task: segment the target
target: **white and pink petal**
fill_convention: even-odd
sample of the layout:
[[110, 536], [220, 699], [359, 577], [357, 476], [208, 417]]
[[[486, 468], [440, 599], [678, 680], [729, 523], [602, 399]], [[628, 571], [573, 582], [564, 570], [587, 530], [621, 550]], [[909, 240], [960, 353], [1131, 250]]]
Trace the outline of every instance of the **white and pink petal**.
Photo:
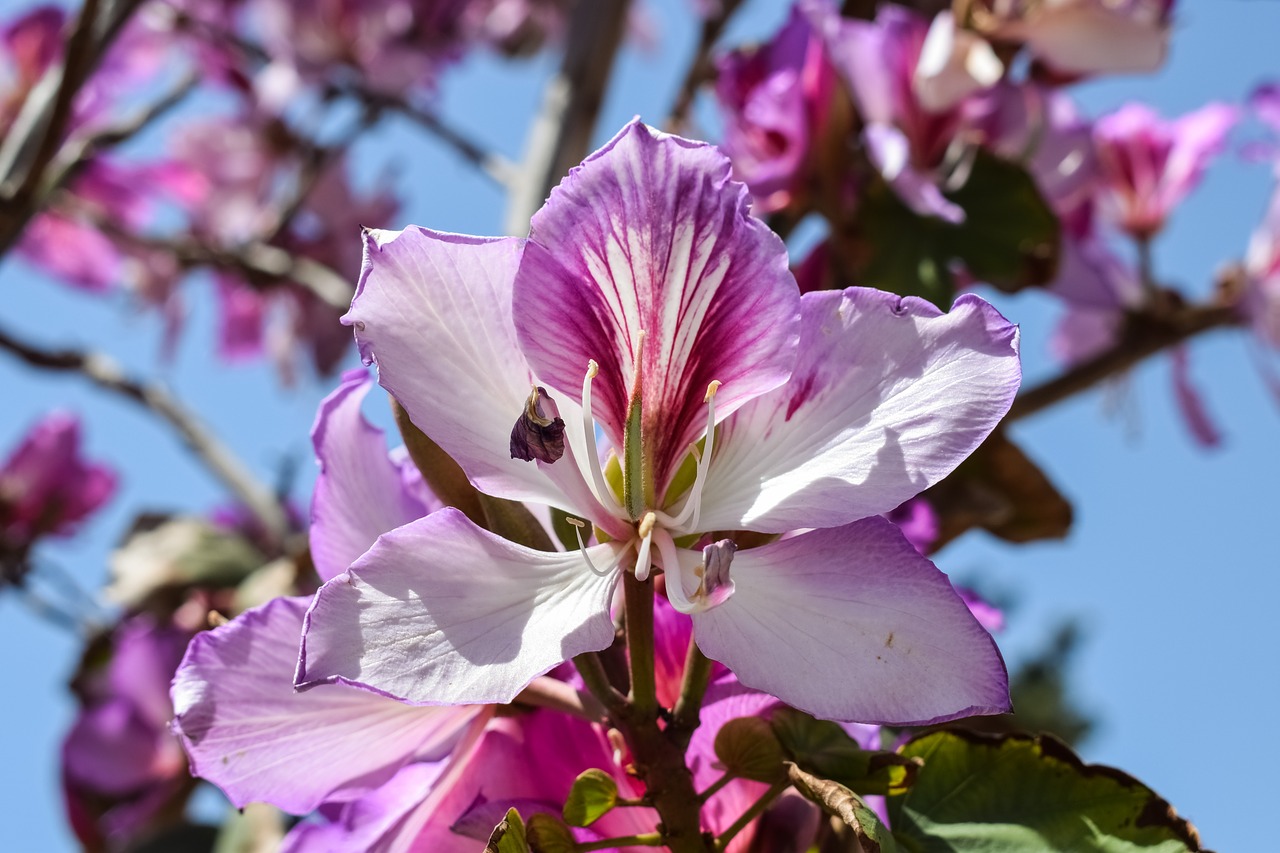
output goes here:
[[327, 685], [302, 693], [294, 691], [293, 676], [308, 598], [280, 598], [246, 612], [228, 624], [195, 637], [173, 680], [174, 730], [186, 749], [193, 773], [219, 786], [238, 808], [259, 800], [296, 814], [305, 814], [327, 800], [355, 797], [380, 786], [411, 760], [444, 757], [467, 728], [489, 712], [481, 707], [418, 707], [344, 685]]
[[976, 714], [998, 713], [1009, 710], [1008, 675], [997, 646], [941, 572], [917, 551], [890, 522], [877, 516], [838, 528], [813, 531], [737, 554], [732, 567], [737, 592], [723, 604], [693, 616], [695, 641], [706, 655], [727, 665], [741, 682], [821, 718], [884, 724], [929, 724]]
[[589, 360], [600, 366], [592, 388], [594, 413], [613, 445], [619, 447], [634, 388], [643, 399], [643, 432], [658, 491], [706, 427], [705, 393], [713, 379], [721, 382], [716, 409], [721, 416], [785, 382], [795, 358], [799, 296], [781, 239], [750, 214], [747, 188], [731, 179], [731, 162], [716, 147], [660, 133], [636, 120], [569, 174], [535, 216], [514, 286], [514, 316], [521, 348], [540, 377], [578, 402]]
[[804, 295], [801, 357], [788, 385], [747, 405], [721, 427], [702, 496], [701, 525], [702, 530], [747, 529], [768, 532], [834, 526], [891, 510], [948, 474], [982, 442], [1008, 410], [1021, 380], [1017, 329], [984, 300], [966, 294], [945, 314], [924, 300], [863, 288], [851, 288], [842, 292], [817, 292]]
[[[614, 640], [609, 608], [619, 572], [606, 570], [624, 546], [614, 543], [593, 546], [584, 552], [540, 552], [514, 544], [477, 527], [458, 510], [446, 508], [382, 536], [348, 571], [323, 585], [307, 614], [295, 683], [301, 688], [330, 683], [352, 684], [418, 705], [508, 703], [535, 678], [581, 652], [602, 650]], [[586, 565], [584, 557], [592, 560], [599, 573]]]
[[403, 467], [389, 456], [383, 434], [366, 420], [360, 408], [373, 382], [366, 370], [361, 369], [345, 372], [339, 386], [321, 402], [311, 434], [320, 470], [312, 500], [310, 538], [312, 560], [322, 581], [327, 581], [344, 570], [372, 545], [381, 534], [423, 516], [440, 506], [420, 479], [406, 478]]

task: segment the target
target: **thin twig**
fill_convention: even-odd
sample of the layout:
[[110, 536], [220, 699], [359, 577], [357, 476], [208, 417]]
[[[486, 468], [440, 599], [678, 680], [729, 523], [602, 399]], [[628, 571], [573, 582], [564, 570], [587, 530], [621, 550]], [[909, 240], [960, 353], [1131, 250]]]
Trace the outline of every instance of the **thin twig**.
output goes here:
[[398, 113], [430, 133], [500, 186], [509, 187], [515, 184], [519, 169], [509, 159], [485, 147], [464, 132], [448, 123], [435, 112], [424, 108], [399, 95], [378, 90], [361, 83], [350, 83], [331, 87], [331, 91], [351, 97], [363, 103], [366, 107]]
[[269, 488], [257, 481], [241, 460], [189, 411], [164, 388], [126, 376], [118, 365], [106, 355], [70, 349], [48, 350], [19, 339], [0, 329], [0, 348], [13, 354], [29, 365], [54, 371], [79, 374], [98, 386], [148, 409], [173, 427], [185, 444], [214, 476], [218, 478], [257, 519], [276, 543], [283, 543], [289, 528], [286, 513]]
[[560, 69], [544, 90], [542, 105], [530, 128], [519, 180], [512, 189], [507, 216], [507, 232], [513, 234], [527, 234], [530, 219], [560, 179], [586, 156], [625, 27], [630, 0], [578, 0], [569, 23], [565, 52]]
[[732, 16], [741, 5], [742, 0], [721, 0], [718, 11], [703, 20], [698, 42], [691, 58], [664, 125], [671, 133], [685, 133], [690, 111], [699, 87], [713, 76], [711, 53]]
[[1091, 359], [1072, 367], [1058, 377], [1026, 390], [1018, 395], [1005, 419], [1007, 422], [1033, 415], [1133, 367], [1145, 359], [1208, 331], [1239, 325], [1242, 321], [1237, 309], [1225, 305], [1182, 306], [1158, 317], [1139, 315], [1130, 318], [1125, 332], [1115, 345]]

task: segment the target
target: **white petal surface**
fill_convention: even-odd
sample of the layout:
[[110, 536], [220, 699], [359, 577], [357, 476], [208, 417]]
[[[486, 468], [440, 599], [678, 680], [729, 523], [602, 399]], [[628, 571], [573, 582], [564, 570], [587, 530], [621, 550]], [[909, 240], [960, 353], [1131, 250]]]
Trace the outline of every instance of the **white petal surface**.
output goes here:
[[1007, 672], [995, 644], [942, 573], [909, 544], [894, 525], [882, 518], [870, 518], [839, 528], [817, 530], [755, 549], [738, 552], [732, 567], [737, 593], [721, 606], [693, 616], [695, 641], [706, 655], [727, 665], [744, 685], [772, 694], [787, 703], [822, 718], [882, 724], [927, 724], [974, 714], [998, 713], [1009, 709]]
[[218, 785], [238, 808], [253, 801], [266, 802], [298, 815], [307, 813], [326, 800], [341, 796], [348, 797], [378, 787], [411, 759], [425, 755], [443, 756], [472, 721], [487, 710], [477, 707], [423, 708], [343, 685], [328, 685], [300, 694], [293, 689], [293, 677], [308, 597], [278, 599], [246, 612], [225, 626], [196, 636], [174, 678], [172, 693], [175, 712], [174, 729], [188, 752], [193, 773]]
[[[614, 639], [609, 607], [618, 572], [597, 575], [584, 564], [582, 552], [539, 552], [516, 545], [479, 528], [455, 509], [447, 508], [385, 535], [349, 571], [321, 587], [307, 616], [296, 683], [304, 687], [328, 682], [351, 683], [417, 704], [508, 703], [534, 678], [577, 654], [606, 648]], [[609, 566], [621, 545], [592, 546], [587, 552], [597, 566]]]
[[923, 300], [861, 288], [807, 294], [802, 299], [801, 359], [788, 385], [752, 402], [723, 424], [703, 491], [701, 530], [745, 529], [770, 532], [837, 525], [889, 511], [945, 476], [986, 437], [1009, 408], [1020, 381], [1017, 329], [977, 296], [962, 296], [947, 315]]
[[344, 571], [384, 533], [440, 507], [420, 481], [415, 489], [408, 486], [400, 467], [389, 457], [383, 433], [365, 420], [360, 407], [373, 382], [364, 369], [346, 372], [338, 388], [322, 401], [311, 434], [320, 469], [312, 502], [310, 535], [311, 555], [318, 574], [324, 582]]

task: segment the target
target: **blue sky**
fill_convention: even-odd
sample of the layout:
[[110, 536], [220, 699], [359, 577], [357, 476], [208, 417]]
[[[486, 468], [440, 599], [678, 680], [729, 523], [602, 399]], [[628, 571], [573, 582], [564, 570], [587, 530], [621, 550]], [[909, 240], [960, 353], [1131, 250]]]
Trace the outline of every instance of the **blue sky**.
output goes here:
[[[1000, 645], [1013, 662], [1035, 648], [1061, 617], [1080, 617], [1088, 636], [1070, 676], [1079, 703], [1102, 722], [1083, 750], [1086, 759], [1120, 766], [1151, 785], [1198, 825], [1208, 846], [1224, 850], [1262, 849], [1260, 823], [1239, 818], [1270, 809], [1268, 768], [1280, 761], [1280, 746], [1252, 731], [1269, 722], [1280, 699], [1273, 612], [1280, 595], [1280, 561], [1273, 542], [1280, 474], [1280, 404], [1268, 395], [1253, 366], [1258, 351], [1242, 334], [1220, 334], [1193, 345], [1192, 370], [1227, 438], [1223, 448], [1205, 452], [1192, 444], [1173, 405], [1168, 359], [1155, 358], [1124, 380], [1016, 425], [1012, 433], [1075, 504], [1077, 520], [1068, 541], [1011, 548], [974, 533], [939, 554], [937, 564], [957, 578], [1019, 603]], [[187, 329], [172, 362], [159, 361], [160, 323], [122, 299], [84, 297], [8, 258], [0, 268], [0, 324], [51, 345], [80, 343], [111, 352], [134, 372], [164, 379], [255, 467], [271, 473], [287, 460], [300, 462], [300, 495], [308, 492], [314, 475], [307, 433], [325, 384], [310, 381], [283, 391], [263, 364], [228, 368], [211, 364], [213, 324], [207, 281], [193, 286]], [[120, 466], [124, 485], [112, 504], [73, 541], [51, 545], [43, 552], [92, 588], [102, 582], [111, 545], [138, 511], [159, 508], [201, 511], [226, 500], [218, 485], [185, 454], [173, 436], [146, 413], [70, 378], [34, 374], [0, 357], [0, 386], [8, 403], [0, 412], [0, 454], [8, 450], [32, 421], [54, 406], [84, 414], [89, 453]], [[0, 599], [0, 634], [7, 674], [0, 714], [0, 801], [5, 803], [7, 849], [56, 852], [73, 847], [61, 813], [55, 756], [74, 709], [63, 683], [74, 666], [78, 644], [6, 598]], [[1280, 76], [1274, 45], [1280, 30], [1280, 3], [1251, 0], [1187, 0], [1181, 3], [1170, 62], [1160, 74], [1093, 83], [1078, 90], [1085, 111], [1095, 115], [1133, 98], [1147, 101], [1168, 116], [1216, 99], [1240, 102], [1259, 80]], [[368, 176], [389, 175], [406, 204], [402, 220], [451, 231], [494, 235], [502, 226], [502, 197], [494, 187], [407, 125], [391, 124], [362, 146], [360, 167]], [[1271, 189], [1268, 171], [1227, 158], [1222, 160], [1156, 243], [1157, 270], [1195, 295], [1205, 294], [1219, 264], [1240, 256]], [[445, 77], [444, 113], [515, 159], [551, 60], [512, 67], [487, 59], [471, 60]], [[652, 0], [648, 13], [661, 38], [655, 51], [627, 50], [597, 134], [602, 142], [633, 115], [660, 122], [693, 39], [682, 0]], [[999, 299], [1005, 313], [1022, 325], [1028, 384], [1055, 373], [1044, 346], [1057, 306], [1043, 295]], [[785, 14], [785, 5], [753, 0], [734, 29], [745, 36], [765, 36]], [[0, 2], [5, 19], [27, 4]]]

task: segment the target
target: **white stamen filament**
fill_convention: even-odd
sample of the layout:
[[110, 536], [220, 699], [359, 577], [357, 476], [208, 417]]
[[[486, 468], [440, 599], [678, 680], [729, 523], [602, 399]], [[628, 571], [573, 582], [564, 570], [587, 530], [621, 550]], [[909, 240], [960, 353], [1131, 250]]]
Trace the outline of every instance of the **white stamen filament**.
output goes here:
[[705, 438], [705, 447], [699, 457], [696, 446], [690, 448], [697, 459], [697, 469], [695, 479], [682, 510], [675, 518], [664, 519], [666, 527], [691, 532], [697, 532], [700, 518], [701, 495], [706, 478], [714, 446], [715, 420], [715, 394], [721, 383], [717, 380], [713, 380], [708, 387], [705, 398], [708, 408], [707, 428]]
[[591, 380], [598, 374], [598, 363], [589, 359], [582, 392], [582, 423], [587, 456], [585, 479], [596, 500], [608, 511], [615, 516], [623, 516], [623, 511], [604, 479], [603, 472], [599, 459], [594, 420], [592, 414]]
[[581, 530], [587, 525], [584, 521], [571, 517], [566, 517], [567, 522], [575, 528], [575, 533], [579, 547], [579, 552], [587, 566], [593, 573], [599, 576], [609, 575], [616, 571], [623, 559], [629, 552], [631, 548], [631, 542], [626, 543], [615, 556], [614, 560], [604, 569], [598, 568], [588, 555]]
[[647, 580], [649, 576], [651, 567], [650, 558], [651, 545], [653, 538], [653, 530], [651, 529], [648, 534], [641, 538], [637, 557], [635, 565], [634, 572], [637, 581], [643, 582]]
[[[684, 571], [678, 560], [678, 550], [671, 536], [666, 529], [658, 528], [655, 532], [654, 538], [666, 580], [666, 592], [669, 601], [678, 612], [685, 614], [700, 612], [705, 609], [699, 602], [690, 599], [684, 588]], [[702, 590], [700, 581], [699, 588], [693, 598], [698, 599]]]

